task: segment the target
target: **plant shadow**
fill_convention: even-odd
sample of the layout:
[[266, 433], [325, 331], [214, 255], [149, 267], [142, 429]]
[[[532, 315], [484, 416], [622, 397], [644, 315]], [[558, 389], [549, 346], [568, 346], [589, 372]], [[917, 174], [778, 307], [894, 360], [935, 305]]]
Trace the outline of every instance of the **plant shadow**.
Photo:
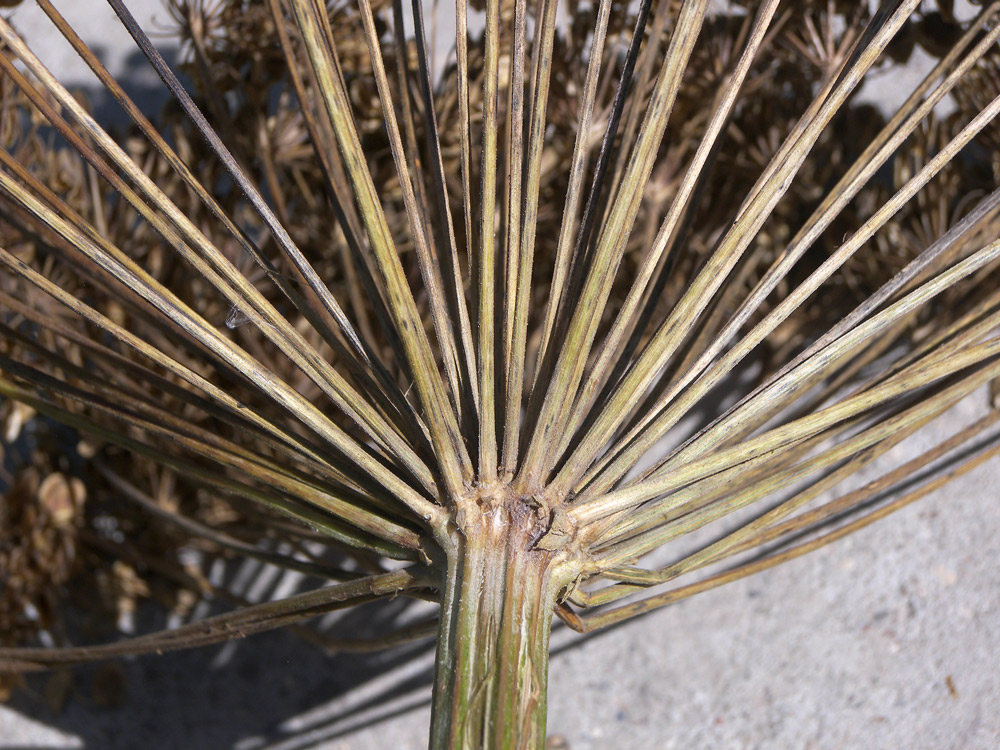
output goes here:
[[[427, 703], [433, 671], [433, 637], [372, 654], [328, 653], [291, 630], [266, 633], [216, 646], [102, 663], [29, 676], [23, 689], [18, 690], [6, 706], [33, 720], [78, 738], [85, 748], [145, 748], [155, 750], [171, 748], [297, 748], [313, 746], [318, 728], [324, 739], [340, 736]], [[321, 619], [311, 631], [342, 637], [348, 632], [352, 638], [381, 635], [406, 620], [423, 604], [397, 599], [372, 604]], [[140, 633], [167, 625], [166, 614], [150, 605], [142, 608]]]

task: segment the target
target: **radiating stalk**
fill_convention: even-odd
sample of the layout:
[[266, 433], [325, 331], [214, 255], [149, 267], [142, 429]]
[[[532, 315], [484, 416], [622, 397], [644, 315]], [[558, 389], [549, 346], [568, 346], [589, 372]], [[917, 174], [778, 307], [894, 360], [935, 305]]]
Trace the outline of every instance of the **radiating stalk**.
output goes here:
[[577, 122], [577, 130], [569, 175], [568, 186], [556, 248], [555, 265], [536, 363], [535, 376], [540, 372], [541, 362], [545, 358], [549, 340], [559, 306], [561, 293], [567, 281], [570, 267], [573, 234], [572, 230], [579, 210], [587, 161], [589, 138], [594, 111], [598, 80], [604, 55], [604, 50], [611, 4], [611, 0], [601, 0], [593, 36], [593, 40]]
[[284, 626], [330, 612], [376, 599], [399, 595], [428, 586], [427, 574], [417, 569], [407, 569], [367, 577], [294, 595], [282, 600], [261, 603], [175, 628], [100, 646], [56, 648], [0, 648], [0, 668], [28, 671], [132, 655], [168, 651], [231, 641], [234, 631], [246, 636]]
[[670, 249], [683, 218], [687, 214], [690, 203], [720, 135], [728, 123], [745, 79], [768, 30], [772, 16], [777, 9], [778, 0], [769, 0], [760, 9], [749, 40], [724, 89], [724, 95], [718, 104], [685, 177], [658, 232], [653, 246], [643, 262], [627, 298], [602, 346], [603, 350], [581, 389], [564, 443], [583, 420], [593, 405], [599, 388], [622, 352], [619, 346], [633, 322], [649, 282], [661, 267], [665, 255]]
[[524, 164], [525, 168], [523, 201], [524, 211], [520, 228], [511, 227], [510, 232], [521, 231], [516, 269], [511, 261], [512, 281], [507, 293], [514, 296], [511, 321], [506, 389], [508, 406], [506, 416], [502, 467], [505, 474], [512, 476], [516, 472], [517, 454], [521, 437], [521, 408], [531, 294], [532, 273], [539, 204], [540, 174], [548, 98], [552, 69], [556, 6], [555, 0], [545, 0], [540, 6], [542, 10], [534, 54], [528, 129], [528, 141]]
[[496, 428], [495, 297], [496, 277], [495, 232], [498, 120], [499, 54], [499, 23], [500, 9], [498, 0], [489, 0], [487, 7], [484, 71], [481, 197], [478, 264], [478, 368], [480, 399], [479, 432], [479, 460], [478, 475], [481, 482], [489, 482], [496, 478], [498, 462]]
[[657, 151], [666, 128], [681, 81], [707, 10], [707, 1], [690, 0], [682, 5], [666, 57], [649, 104], [638, 139], [619, 193], [615, 198], [607, 223], [601, 227], [598, 243], [580, 296], [574, 302], [575, 309], [552, 376], [547, 388], [543, 405], [519, 474], [518, 485], [522, 492], [531, 492], [544, 480], [557, 458], [552, 444], [560, 439], [570, 416], [570, 412], [618, 267], [639, 208], [642, 190], [649, 178]]
[[444, 488], [452, 496], [458, 496], [472, 479], [472, 465], [452, 406], [449, 402], [444, 382], [434, 360], [434, 355], [392, 237], [380, 199], [367, 165], [347, 93], [336, 71], [339, 67], [323, 27], [330, 25], [323, 9], [308, 0], [294, 0], [290, 5], [319, 85], [323, 104], [337, 138], [373, 251], [376, 256], [380, 275], [389, 295], [390, 311], [406, 352], [406, 357], [430, 432]]

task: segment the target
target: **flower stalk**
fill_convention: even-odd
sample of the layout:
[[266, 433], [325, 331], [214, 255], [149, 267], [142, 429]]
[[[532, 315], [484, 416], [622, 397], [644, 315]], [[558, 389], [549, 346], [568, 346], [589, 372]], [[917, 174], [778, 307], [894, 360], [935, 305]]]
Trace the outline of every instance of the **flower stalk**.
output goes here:
[[568, 584], [570, 568], [562, 555], [533, 547], [547, 525], [546, 514], [529, 498], [514, 497], [505, 491], [492, 495], [480, 495], [462, 502], [444, 546], [447, 552], [447, 571], [443, 594], [434, 689], [431, 747], [536, 748], [544, 746], [549, 642], [552, 614], [558, 593]]

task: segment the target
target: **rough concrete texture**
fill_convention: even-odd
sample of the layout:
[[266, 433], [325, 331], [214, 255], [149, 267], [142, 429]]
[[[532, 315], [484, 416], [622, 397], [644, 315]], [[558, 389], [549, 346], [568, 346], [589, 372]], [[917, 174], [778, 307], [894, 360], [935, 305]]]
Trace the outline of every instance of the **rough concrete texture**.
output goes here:
[[[608, 748], [882, 748], [985, 750], [1000, 747], [1000, 574], [1000, 465], [994, 462], [850, 538], [786, 565], [680, 603], [610, 631], [587, 638], [556, 628], [550, 679], [549, 731], [573, 750]], [[118, 668], [82, 668], [72, 676], [72, 691], [62, 710], [53, 710], [59, 681], [39, 677], [10, 704], [0, 707], [0, 748], [25, 748], [302, 750], [405, 750], [425, 747], [431, 662], [428, 644], [369, 658], [324, 656], [288, 634], [277, 632], [223, 647], [131, 661]], [[946, 420], [894, 450], [894, 464], [964, 424], [985, 407], [982, 392], [960, 405]], [[61, 3], [112, 56], [116, 33], [102, 3]], [[35, 8], [25, 7], [13, 13], [19, 27], [41, 39]], [[135, 59], [118, 54], [119, 70], [132, 67]], [[77, 67], [70, 57], [63, 71]]]

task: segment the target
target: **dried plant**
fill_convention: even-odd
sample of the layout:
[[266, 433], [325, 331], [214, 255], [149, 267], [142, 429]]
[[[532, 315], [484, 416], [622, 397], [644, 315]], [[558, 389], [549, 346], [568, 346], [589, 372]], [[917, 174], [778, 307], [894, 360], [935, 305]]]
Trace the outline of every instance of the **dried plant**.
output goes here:
[[[46, 0], [37, 1], [132, 119], [129, 134], [112, 139], [1, 20], [0, 223], [0, 380], [8, 448], [36, 412], [77, 431], [21, 458], [2, 507], [0, 622], [11, 646], [56, 626], [56, 594], [84, 553], [104, 572], [90, 576], [119, 623], [146, 596], [185, 614], [198, 596], [227, 597], [237, 605], [230, 613], [105, 645], [0, 648], [0, 666], [13, 673], [206, 644], [300, 622], [332, 610], [399, 595], [440, 602], [439, 619], [367, 640], [309, 638], [336, 649], [371, 649], [438, 634], [431, 747], [541, 747], [544, 737], [549, 632], [553, 613], [581, 633], [608, 626], [804, 554], [883, 517], [996, 454], [994, 440], [967, 447], [1000, 419], [998, 410], [907, 462], [831, 499], [831, 490], [1000, 374], [996, 165], [975, 149], [995, 151], [997, 2], [961, 23], [949, 4], [896, 0], [870, 12], [867, 3], [758, 1], [711, 13], [708, 0], [569, 3], [562, 21], [555, 1], [485, 0], [483, 29], [470, 29], [467, 4], [457, 2], [455, 44], [443, 70], [434, 72], [421, 2], [320, 3], [316, 0], [169, 0], [194, 92], [187, 92], [120, 0], [108, 0], [175, 98], [152, 123]], [[212, 585], [180, 553], [194, 545], [205, 558], [247, 555], [332, 582], [279, 601], [251, 605]], [[904, 63], [918, 44], [938, 62], [897, 111], [885, 114], [855, 96], [866, 77]], [[715, 541], [683, 547], [683, 536], [718, 527]], [[958, 109], [942, 117], [934, 109], [951, 94]]]

